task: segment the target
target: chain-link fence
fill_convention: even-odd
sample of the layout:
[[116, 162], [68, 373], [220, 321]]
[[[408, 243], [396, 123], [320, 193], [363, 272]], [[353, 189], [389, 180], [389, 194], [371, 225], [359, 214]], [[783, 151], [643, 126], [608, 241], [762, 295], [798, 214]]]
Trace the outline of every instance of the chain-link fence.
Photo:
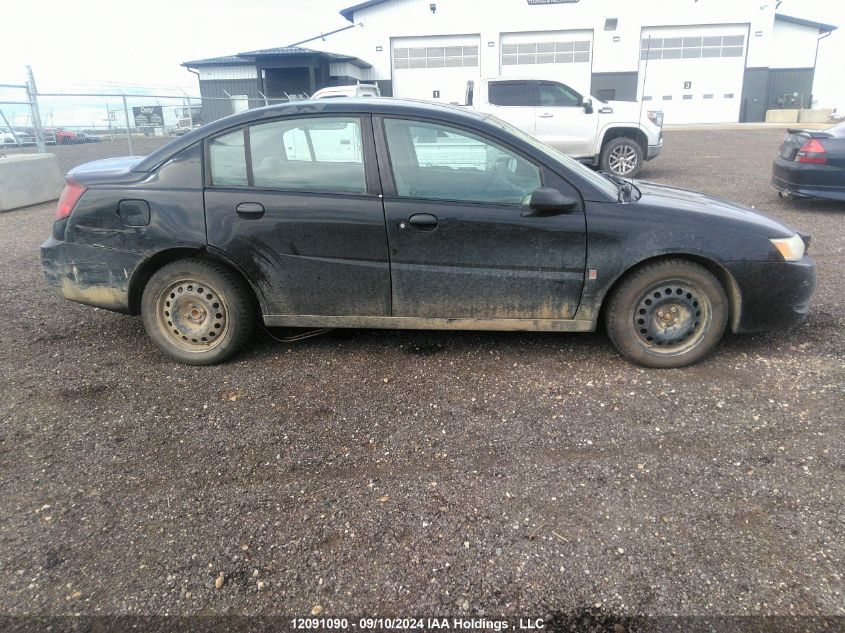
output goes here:
[[258, 100], [234, 95], [221, 98], [202, 98], [184, 93], [180, 95], [158, 95], [142, 89], [109, 93], [61, 93], [39, 92], [28, 68], [26, 80], [20, 83], [0, 83], [0, 156], [24, 153], [50, 152], [56, 155], [62, 170], [67, 171], [80, 164], [94, 160], [129, 155], [146, 155], [174, 138], [215, 119], [240, 111], [288, 101], [284, 99], [263, 98]]

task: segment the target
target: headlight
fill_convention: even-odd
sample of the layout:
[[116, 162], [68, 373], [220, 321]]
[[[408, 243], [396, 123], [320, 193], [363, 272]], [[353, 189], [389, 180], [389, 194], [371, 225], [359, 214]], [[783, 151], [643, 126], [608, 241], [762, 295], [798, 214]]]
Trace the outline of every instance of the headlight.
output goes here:
[[647, 115], [648, 119], [654, 124], [659, 127], [662, 127], [663, 123], [664, 115], [661, 110], [648, 110]]
[[804, 242], [800, 236], [796, 233], [791, 238], [770, 238], [771, 242], [783, 257], [785, 261], [799, 261], [804, 257], [805, 246]]

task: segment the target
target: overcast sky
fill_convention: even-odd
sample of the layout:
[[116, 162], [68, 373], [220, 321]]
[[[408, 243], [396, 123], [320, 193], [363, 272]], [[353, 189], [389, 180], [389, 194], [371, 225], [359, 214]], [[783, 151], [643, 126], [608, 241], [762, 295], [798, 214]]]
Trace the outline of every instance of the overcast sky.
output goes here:
[[[0, 38], [0, 83], [16, 83], [23, 80], [26, 63], [32, 66], [40, 92], [101, 90], [110, 86], [141, 86], [159, 91], [180, 86], [192, 94], [198, 94], [196, 77], [179, 65], [185, 61], [289, 44], [349, 24], [338, 13], [338, 9], [355, 4], [356, 0], [149, 0], [141, 2], [90, 0], [5, 0], [0, 11], [3, 34]], [[821, 42], [814, 93], [820, 105], [845, 108], [845, 15], [843, 0], [783, 0], [779, 12], [838, 25], [841, 29]], [[759, 0], [764, 4], [774, 0]]]

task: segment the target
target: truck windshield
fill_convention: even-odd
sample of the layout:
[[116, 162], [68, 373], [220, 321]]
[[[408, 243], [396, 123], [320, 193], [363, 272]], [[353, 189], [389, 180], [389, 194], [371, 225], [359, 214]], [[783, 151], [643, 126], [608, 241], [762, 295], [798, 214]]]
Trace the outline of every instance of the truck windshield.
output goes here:
[[617, 198], [619, 189], [617, 184], [611, 181], [569, 156], [543, 143], [508, 123], [490, 114], [485, 120], [517, 137], [536, 148], [555, 160], [563, 164], [569, 169], [601, 191], [613, 199]]

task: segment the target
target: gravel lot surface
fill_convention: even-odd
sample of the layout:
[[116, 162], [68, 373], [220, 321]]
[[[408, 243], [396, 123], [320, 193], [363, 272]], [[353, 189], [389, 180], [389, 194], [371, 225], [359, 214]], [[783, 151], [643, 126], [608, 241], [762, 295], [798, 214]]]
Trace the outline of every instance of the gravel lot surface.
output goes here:
[[668, 131], [663, 155], [644, 169], [644, 178], [718, 194], [754, 206], [813, 235], [812, 253], [818, 265], [818, 288], [808, 320], [793, 331], [757, 336], [730, 336], [704, 363], [682, 370], [644, 370], [621, 360], [603, 334], [342, 331], [292, 344], [278, 343], [262, 332], [252, 349], [224, 366], [201, 368], [178, 365], [159, 354], [145, 336], [140, 320], [74, 304], [55, 297], [41, 276], [37, 247], [49, 233], [53, 204], [0, 214], [0, 305], [8, 320], [0, 332], [0, 614], [178, 615], [391, 616], [401, 615], [542, 616], [570, 624], [582, 616], [606, 624], [627, 615], [845, 616], [845, 460], [845, 204], [780, 201], [768, 182], [782, 130]]

